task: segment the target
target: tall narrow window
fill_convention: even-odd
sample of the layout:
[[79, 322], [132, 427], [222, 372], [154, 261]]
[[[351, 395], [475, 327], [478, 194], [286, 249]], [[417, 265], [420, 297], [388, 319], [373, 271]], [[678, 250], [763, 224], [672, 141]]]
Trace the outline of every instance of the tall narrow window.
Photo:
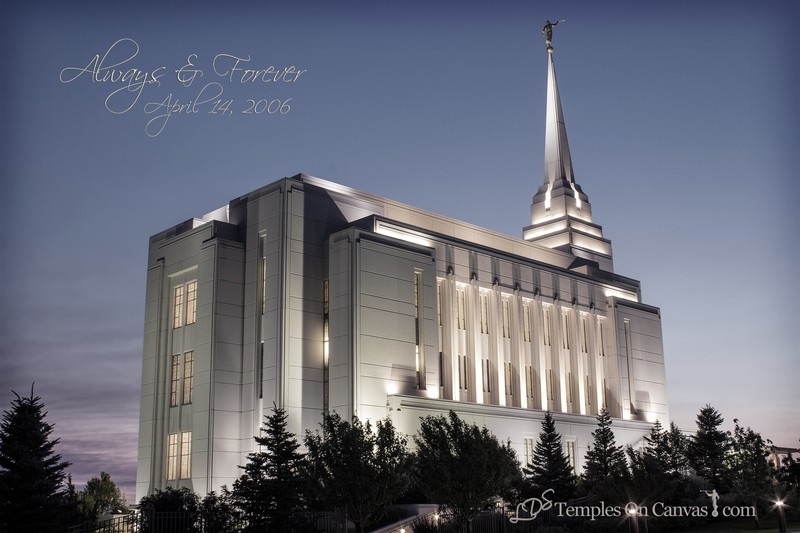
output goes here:
[[267, 291], [267, 284], [266, 280], [267, 276], [266, 238], [266, 235], [261, 235], [259, 241], [259, 302], [260, 314], [264, 315], [266, 311]]
[[466, 328], [466, 312], [465, 293], [465, 289], [457, 289], [457, 317], [458, 329], [465, 330]]
[[585, 316], [580, 316], [580, 340], [581, 352], [588, 353], [588, 345], [587, 324], [587, 320]]
[[197, 281], [193, 280], [186, 284], [187, 301], [186, 308], [186, 324], [192, 324], [196, 322], [197, 296]]
[[533, 463], [535, 446], [535, 439], [531, 437], [523, 437], [524, 451], [524, 457], [525, 465], [528, 466]]
[[550, 307], [546, 306], [542, 308], [543, 324], [543, 342], [545, 346], [551, 346], [551, 316]]
[[191, 477], [191, 440], [192, 436], [191, 432], [181, 432], [180, 453], [180, 466], [179, 479], [187, 479]]
[[481, 292], [480, 297], [480, 307], [481, 329], [481, 334], [489, 334], [488, 317], [488, 295]]
[[510, 320], [509, 299], [502, 299], [503, 331], [503, 337], [510, 338]]
[[467, 356], [463, 355], [458, 355], [459, 379], [459, 385], [460, 389], [464, 390], [468, 390], [468, 365]]
[[566, 349], [570, 349], [570, 325], [569, 314], [570, 313], [566, 312], [562, 314], [562, 348]]
[[532, 365], [526, 365], [525, 370], [527, 397], [531, 399], [535, 398], [534, 373]]
[[490, 361], [487, 359], [482, 359], [482, 371], [483, 387], [483, 391], [489, 393], [491, 392], [491, 384], [490, 365]]
[[604, 322], [598, 319], [598, 352], [600, 356], [605, 356], [605, 336], [604, 332], [605, 328]]
[[592, 404], [592, 390], [590, 378], [587, 374], [585, 377], [585, 384], [586, 404], [589, 406], [593, 405]]
[[184, 286], [180, 285], [174, 288], [173, 320], [173, 328], [180, 328], [183, 324], [183, 316], [184, 294]]
[[523, 341], [528, 342], [530, 341], [530, 313], [529, 304], [523, 303], [522, 309], [523, 331]]
[[573, 440], [565, 440], [563, 445], [564, 447], [564, 453], [573, 471], [575, 470], [576, 458], [576, 442]]
[[573, 397], [572, 376], [571, 372], [568, 372], [566, 378], [566, 392], [567, 402], [571, 403], [573, 401]]
[[547, 369], [546, 373], [547, 377], [546, 383], [548, 400], [554, 400], [554, 379], [552, 369]]
[[607, 409], [607, 385], [606, 378], [603, 378], [602, 402], [602, 408]]
[[256, 385], [258, 390], [258, 397], [259, 399], [263, 398], [263, 375], [264, 353], [264, 343], [262, 340], [259, 345], [259, 348], [257, 364], [257, 381]]
[[445, 387], [445, 367], [444, 354], [440, 350], [439, 355], [439, 383], [440, 387]]
[[168, 435], [167, 464], [167, 480], [173, 480], [177, 479], [178, 469], [178, 444], [179, 434], [175, 433]]
[[183, 393], [182, 404], [192, 404], [194, 369], [194, 351], [189, 351], [184, 354], [183, 385]]
[[172, 356], [171, 363], [171, 376], [170, 399], [170, 406], [174, 407], [178, 405], [178, 399], [180, 380], [180, 354], [176, 354]]
[[504, 362], [505, 374], [505, 394], [508, 396], [513, 396], [513, 389], [514, 391], [513, 382], [513, 365], [509, 362]]
[[443, 325], [442, 324], [442, 289], [441, 284], [437, 282], [437, 321], [439, 326]]
[[[327, 414], [329, 407], [330, 383], [329, 354], [329, 319], [330, 307], [329, 280], [323, 280], [323, 360], [323, 412]], [[263, 341], [262, 343], [262, 354], [263, 352]]]
[[421, 318], [423, 306], [422, 297], [422, 272], [416, 271], [413, 278], [414, 292], [415, 331], [415, 342], [416, 346], [415, 359], [417, 386], [420, 389], [424, 389], [426, 385], [425, 382], [425, 364], [423, 359], [424, 355], [424, 349], [421, 345]]

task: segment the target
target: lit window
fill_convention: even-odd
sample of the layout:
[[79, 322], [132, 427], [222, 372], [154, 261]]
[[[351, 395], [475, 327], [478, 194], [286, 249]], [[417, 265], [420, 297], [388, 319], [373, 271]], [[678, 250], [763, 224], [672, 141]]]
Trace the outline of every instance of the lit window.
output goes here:
[[172, 434], [169, 434], [168, 441], [167, 477], [167, 480], [174, 480], [177, 478], [178, 454], [178, 440], [179, 436], [176, 432]]
[[184, 354], [183, 396], [182, 401], [183, 404], [191, 404], [192, 402], [193, 391], [194, 357], [194, 351], [189, 351]]
[[481, 329], [481, 333], [485, 334], [489, 334], [488, 317], [488, 294], [480, 294], [480, 307]]
[[576, 442], [573, 440], [565, 440], [563, 445], [564, 447], [564, 452], [569, 464], [573, 471], [575, 470], [576, 458]]
[[172, 356], [171, 367], [171, 376], [170, 399], [170, 406], [174, 407], [178, 405], [178, 395], [180, 379], [180, 355], [176, 354]]
[[458, 329], [465, 330], [466, 328], [466, 314], [465, 293], [464, 289], [457, 289], [457, 325]]
[[504, 362], [505, 372], [505, 392], [507, 396], [513, 396], [513, 365], [509, 362]]
[[180, 453], [180, 466], [179, 479], [187, 479], [191, 477], [191, 432], [181, 432]]
[[181, 285], [174, 288], [174, 303], [173, 324], [173, 328], [180, 328], [183, 324], [183, 315], [184, 293], [184, 287], [185, 286]]
[[187, 299], [186, 312], [186, 324], [192, 324], [196, 322], [196, 312], [197, 290], [197, 283], [195, 279], [186, 284]]
[[534, 438], [530, 437], [523, 437], [524, 449], [524, 457], [525, 465], [528, 466], [533, 463], [535, 446], [535, 442]]
[[533, 399], [535, 398], [534, 373], [532, 365], [526, 365], [525, 370], [526, 384], [527, 394], [528, 398]]
[[551, 346], [551, 322], [550, 315], [551, 317], [550, 308], [546, 306], [542, 308], [543, 320], [543, 342], [545, 346]]
[[459, 375], [459, 383], [460, 389], [464, 390], [468, 390], [468, 363], [467, 356], [463, 355], [458, 355]]
[[523, 304], [523, 339], [526, 343], [531, 341], [531, 335], [530, 312], [530, 304]]
[[588, 353], [588, 345], [587, 324], [587, 320], [585, 316], [581, 316], [580, 321], [580, 339], [581, 351], [584, 353]]
[[442, 324], [442, 303], [441, 284], [437, 283], [437, 317], [438, 325], [441, 326]]
[[510, 320], [509, 301], [506, 299], [502, 299], [503, 328], [503, 337], [510, 338]]
[[267, 275], [266, 239], [265, 234], [259, 237], [259, 302], [260, 312], [262, 315], [266, 313], [267, 289], [267, 285], [266, 281]]

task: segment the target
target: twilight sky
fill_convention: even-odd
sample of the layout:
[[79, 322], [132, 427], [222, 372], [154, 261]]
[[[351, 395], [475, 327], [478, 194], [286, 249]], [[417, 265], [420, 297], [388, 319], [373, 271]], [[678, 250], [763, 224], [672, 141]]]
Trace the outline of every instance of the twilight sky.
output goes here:
[[[615, 272], [641, 280], [644, 302], [661, 308], [671, 416], [682, 428], [693, 429], [696, 412], [708, 402], [721, 411], [730, 430], [735, 418], [783, 446], [797, 445], [800, 434], [800, 359], [794, 334], [798, 329], [798, 221], [791, 215], [798, 193], [800, 106], [797, 95], [800, 5], [792, 1], [529, 2], [525, 1], [182, 3], [23, 2], [0, 0], [0, 389], [0, 407], [9, 408], [12, 388], [23, 395], [35, 381], [78, 485], [105, 469], [129, 494], [134, 489], [147, 237], [282, 177], [303, 172], [518, 237], [529, 220], [529, 202], [542, 180], [547, 52], [540, 29], [546, 20], [567, 19], [554, 30], [555, 61], [576, 178], [592, 203], [594, 219], [614, 245]], [[243, 80], [234, 68], [292, 67], [303, 74], [268, 82]], [[130, 75], [124, 81], [95, 81], [81, 70], [111, 49], [104, 63]], [[167, 116], [167, 107], [195, 102]]]

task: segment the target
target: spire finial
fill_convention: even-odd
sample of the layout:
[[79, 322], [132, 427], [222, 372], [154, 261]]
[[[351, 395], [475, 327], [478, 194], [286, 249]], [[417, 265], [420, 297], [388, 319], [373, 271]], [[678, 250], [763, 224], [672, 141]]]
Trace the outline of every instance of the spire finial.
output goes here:
[[565, 22], [565, 20], [558, 20], [554, 22], [552, 22], [548, 19], [542, 30], [542, 34], [546, 36], [546, 40], [547, 50], [552, 53], [553, 48], [551, 43], [552, 39], [553, 27], [557, 25], [560, 22]]

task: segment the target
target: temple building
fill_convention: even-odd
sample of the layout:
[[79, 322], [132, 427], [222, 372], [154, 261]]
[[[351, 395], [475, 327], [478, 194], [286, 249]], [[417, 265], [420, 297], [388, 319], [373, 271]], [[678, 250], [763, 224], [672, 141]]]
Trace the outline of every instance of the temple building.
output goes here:
[[639, 281], [614, 273], [611, 243], [593, 219], [588, 197], [575, 180], [553, 62], [553, 50], [548, 41], [548, 75], [544, 180], [532, 200], [530, 219], [519, 239], [304, 174], [279, 180], [247, 194], [202, 217], [190, 219], [151, 237], [149, 246], [136, 500], [166, 485], [186, 486], [200, 494], [232, 484], [255, 445], [253, 438], [274, 404], [286, 409], [291, 430], [299, 435], [317, 428], [324, 412], [375, 420], [389, 416], [400, 431], [414, 435], [421, 416], [455, 411], [464, 419], [490, 429], [499, 439], [512, 441], [522, 462], [530, 461], [545, 411], [552, 412], [568, 455], [579, 474], [599, 409], [609, 409], [618, 444], [640, 446], [655, 420], [669, 421], [659, 309], [642, 302]]

